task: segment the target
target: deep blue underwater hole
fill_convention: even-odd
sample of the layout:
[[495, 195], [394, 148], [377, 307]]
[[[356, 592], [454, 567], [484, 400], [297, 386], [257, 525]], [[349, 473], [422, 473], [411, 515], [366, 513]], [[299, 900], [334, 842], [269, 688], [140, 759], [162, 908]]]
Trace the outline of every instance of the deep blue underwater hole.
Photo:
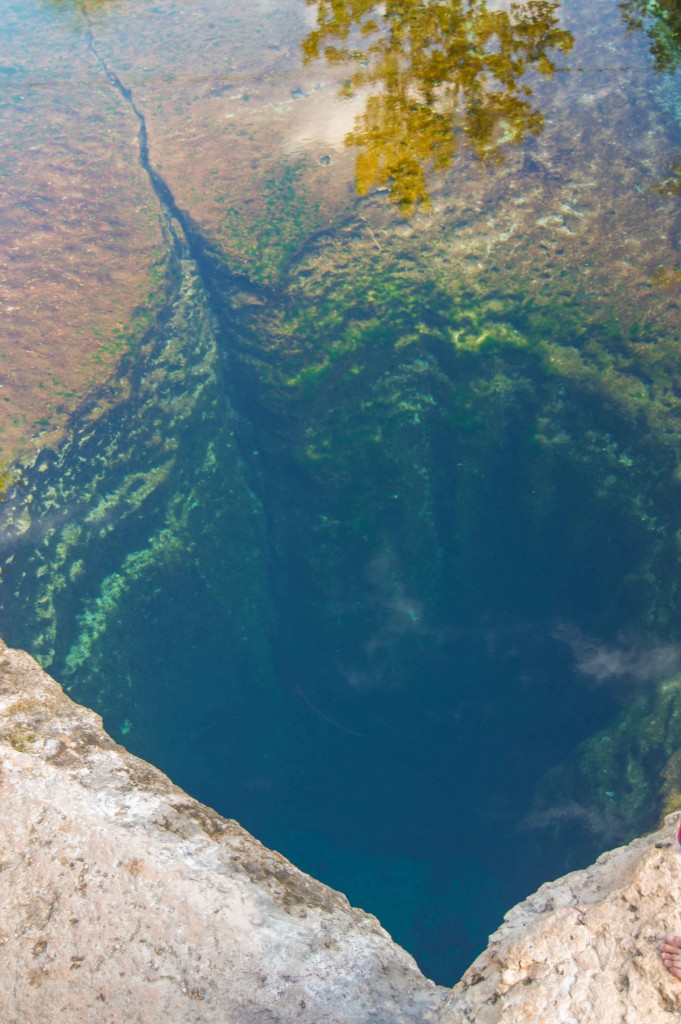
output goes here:
[[[539, 781], [580, 743], [614, 721], [630, 693], [620, 680], [604, 683], [584, 672], [578, 653], [585, 643], [616, 640], [621, 630], [637, 625], [651, 601], [646, 579], [664, 580], [665, 536], [646, 509], [636, 463], [617, 476], [617, 433], [638, 444], [629, 426], [579, 391], [567, 402], [562, 390], [515, 355], [465, 371], [446, 353], [411, 367], [370, 365], [364, 395], [346, 383], [290, 410], [283, 395], [267, 393], [268, 371], [232, 360], [191, 416], [162, 426], [157, 409], [134, 396], [144, 385], [144, 367], [133, 367], [132, 397], [97, 423], [76, 429], [73, 453], [45, 458], [25, 484], [40, 493], [65, 480], [76, 497], [34, 519], [6, 559], [4, 609], [7, 641], [34, 650], [46, 637], [41, 607], [51, 607], [57, 626], [49, 669], [81, 701], [101, 712], [112, 735], [184, 788], [377, 917], [434, 981], [452, 985], [482, 948], [508, 908], [544, 881], [590, 861], [600, 842], [579, 823], [552, 841], [552, 822], [538, 828], [532, 802]], [[151, 439], [166, 430], [176, 440], [172, 473], [125, 518], [107, 512], [101, 495], [127, 496], [157, 472]], [[40, 592], [47, 575], [36, 552], [55, 550], [53, 564], [63, 573], [59, 543], [70, 523], [79, 530], [61, 587]], [[170, 415], [187, 385], [183, 366], [163, 392]], [[440, 397], [415, 417], [414, 379]], [[559, 443], [540, 438], [536, 424], [550, 414]], [[304, 460], [310, 432], [328, 462]], [[639, 463], [650, 476], [652, 457]], [[383, 388], [391, 401], [373, 401]]]
[[585, 738], [613, 719], [623, 697], [611, 687], [599, 686], [576, 671], [574, 650], [565, 637], [564, 620], [585, 622], [610, 582], [606, 542], [594, 563], [595, 540], [567, 573], [558, 530], [548, 558], [542, 558], [541, 543], [513, 513], [510, 500], [492, 503], [504, 512], [501, 524], [489, 505], [482, 515], [473, 550], [458, 553], [458, 584], [436, 598], [412, 593], [400, 574], [398, 553], [383, 546], [357, 574], [355, 589], [334, 585], [331, 599], [310, 578], [305, 553], [273, 568], [276, 599], [270, 635], [260, 639], [272, 658], [272, 669], [258, 676], [224, 633], [224, 611], [197, 564], [176, 565], [131, 599], [118, 635], [131, 688], [107, 723], [132, 750], [160, 767], [191, 794], [237, 821], [305, 870], [347, 894], [351, 902], [377, 915], [394, 938], [414, 954], [425, 973], [440, 983], [452, 984], [483, 946], [505, 910], [546, 879], [578, 865], [593, 849], [580, 849], [578, 832], [572, 849], [536, 847], [526, 823], [536, 782]]

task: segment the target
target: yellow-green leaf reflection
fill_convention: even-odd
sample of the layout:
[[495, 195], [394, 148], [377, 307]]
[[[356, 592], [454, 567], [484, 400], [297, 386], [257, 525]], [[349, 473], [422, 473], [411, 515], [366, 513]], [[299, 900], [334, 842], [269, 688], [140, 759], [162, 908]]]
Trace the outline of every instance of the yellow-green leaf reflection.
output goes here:
[[391, 198], [407, 216], [429, 200], [427, 172], [448, 168], [461, 139], [482, 161], [501, 160], [503, 144], [517, 142], [542, 130], [542, 113], [532, 104], [532, 91], [524, 77], [529, 70], [549, 77], [555, 69], [555, 52], [569, 52], [573, 41], [571, 34], [559, 26], [559, 2], [535, 0], [509, 4], [503, 11], [487, 0], [318, 0], [306, 0], [317, 8], [317, 25], [302, 42], [305, 62], [322, 57], [332, 63], [351, 65], [352, 69], [342, 91], [346, 96], [366, 87], [370, 95], [345, 142], [359, 149], [356, 168], [358, 193], [365, 194], [374, 186], [388, 186]]

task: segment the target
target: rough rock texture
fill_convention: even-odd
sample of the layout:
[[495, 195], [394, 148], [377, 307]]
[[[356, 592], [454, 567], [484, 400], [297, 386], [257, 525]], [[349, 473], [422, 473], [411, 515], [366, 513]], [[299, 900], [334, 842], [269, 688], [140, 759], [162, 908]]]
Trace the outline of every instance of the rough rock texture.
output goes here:
[[656, 955], [662, 933], [681, 932], [681, 869], [673, 847], [673, 818], [660, 832], [602, 856], [594, 866], [548, 884], [508, 914], [505, 923], [453, 991], [437, 987], [423, 977], [408, 954], [395, 945], [373, 917], [350, 907], [345, 897], [306, 876], [239, 827], [188, 797], [157, 770], [127, 753], [104, 733], [99, 716], [73, 703], [28, 654], [0, 646], [0, 1023], [143, 1024], [282, 1024], [295, 1021], [301, 1024], [428, 1024], [521, 1024], [663, 1024], [681, 1015], [681, 984], [665, 973]]
[[660, 939], [666, 932], [681, 934], [681, 862], [672, 845], [678, 816], [673, 814], [659, 832], [602, 855], [593, 866], [542, 886], [536, 893], [507, 913], [505, 923], [491, 938], [488, 948], [472, 965], [454, 991], [455, 1019], [483, 1024], [521, 1024], [663, 1024], [678, 1020], [681, 1013], [681, 983], [666, 973], [658, 958]]
[[424, 1022], [438, 1020], [449, 993], [423, 978], [411, 957], [393, 943], [374, 918], [350, 907], [345, 897], [309, 878], [240, 828], [189, 798], [158, 771], [127, 753], [107, 736], [97, 715], [73, 703], [26, 653], [4, 648], [0, 652], [0, 1019], [3, 1024], [42, 1022], [117, 1024], [178, 1022], [234, 1024], [331, 1024], [335, 1022]]

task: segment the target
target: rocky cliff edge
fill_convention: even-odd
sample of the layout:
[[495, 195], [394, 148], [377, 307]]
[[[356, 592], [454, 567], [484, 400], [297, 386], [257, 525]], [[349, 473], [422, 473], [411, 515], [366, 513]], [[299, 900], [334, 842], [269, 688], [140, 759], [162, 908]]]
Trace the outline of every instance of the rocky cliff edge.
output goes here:
[[491, 936], [487, 950], [475, 961], [453, 991], [457, 1020], [477, 1024], [663, 1024], [681, 1019], [681, 982], [669, 975], [658, 960], [661, 940], [667, 932], [681, 935], [681, 859], [674, 849], [674, 832], [679, 816], [671, 814], [660, 831], [602, 855], [594, 865], [544, 885], [534, 894], [508, 912], [501, 928]]
[[672, 819], [658, 833], [604, 855], [594, 866], [546, 885], [512, 911], [453, 991], [432, 985], [372, 917], [351, 907], [345, 897], [308, 877], [233, 823], [191, 799], [157, 770], [129, 754], [108, 737], [97, 714], [74, 704], [29, 655], [0, 645], [0, 1024], [85, 1024], [219, 1024], [429, 1024], [520, 1024], [620, 1024], [666, 1024], [681, 1015], [681, 986], [659, 964], [657, 950], [665, 930], [681, 933], [681, 869], [674, 852]]

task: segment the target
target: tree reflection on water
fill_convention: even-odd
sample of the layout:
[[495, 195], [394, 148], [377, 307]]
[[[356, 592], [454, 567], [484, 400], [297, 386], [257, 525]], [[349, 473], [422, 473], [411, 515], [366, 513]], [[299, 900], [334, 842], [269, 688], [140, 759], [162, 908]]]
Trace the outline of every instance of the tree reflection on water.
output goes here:
[[374, 186], [388, 186], [391, 198], [406, 216], [429, 201], [427, 171], [447, 169], [461, 140], [481, 161], [501, 160], [503, 146], [541, 132], [544, 117], [531, 101], [532, 89], [522, 77], [531, 70], [550, 77], [556, 68], [551, 55], [571, 50], [573, 35], [559, 27], [559, 2], [532, 0], [510, 4], [503, 10], [484, 0], [308, 0], [317, 6], [317, 26], [302, 43], [306, 63], [323, 55], [329, 63], [354, 65], [341, 91], [346, 96], [367, 88], [366, 106], [344, 141], [358, 148], [356, 171], [358, 193], [365, 194]]

